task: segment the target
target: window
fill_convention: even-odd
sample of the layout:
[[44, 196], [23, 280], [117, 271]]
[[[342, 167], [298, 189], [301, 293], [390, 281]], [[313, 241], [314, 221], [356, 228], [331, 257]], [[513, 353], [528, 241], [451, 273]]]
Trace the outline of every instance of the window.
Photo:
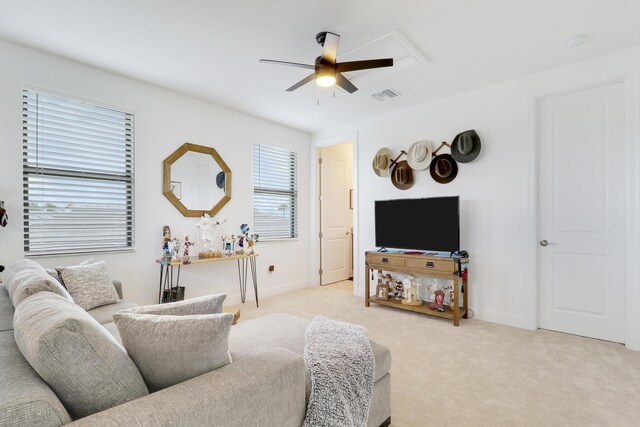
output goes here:
[[127, 249], [132, 248], [134, 243], [134, 188], [133, 115], [126, 113], [39, 91], [23, 89], [23, 170], [24, 250], [27, 255], [37, 255], [67, 253], [80, 253]]
[[297, 238], [297, 154], [288, 150], [255, 144], [254, 149], [254, 222], [255, 230], [261, 241]]

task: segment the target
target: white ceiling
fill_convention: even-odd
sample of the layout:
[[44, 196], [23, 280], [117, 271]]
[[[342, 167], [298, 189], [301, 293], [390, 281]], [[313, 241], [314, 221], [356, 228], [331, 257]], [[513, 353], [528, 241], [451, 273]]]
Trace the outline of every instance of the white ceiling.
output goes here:
[[[309, 132], [384, 113], [620, 49], [640, 43], [640, 0], [331, 0], [108, 0], [1, 0], [0, 5], [0, 37], [152, 83]], [[321, 53], [314, 34], [325, 29], [342, 35], [338, 55], [351, 51], [396, 30], [428, 61], [399, 72], [366, 76], [359, 91], [351, 95], [341, 90], [321, 89], [312, 83], [292, 93], [284, 90], [308, 74], [307, 70], [259, 64], [257, 59], [264, 58], [310, 63]], [[403, 96], [382, 102], [374, 100], [370, 95], [389, 86]], [[587, 35], [587, 43], [574, 50], [566, 46], [567, 38], [577, 34]], [[369, 46], [359, 50], [369, 55], [376, 49]], [[389, 50], [384, 46], [381, 56]]]

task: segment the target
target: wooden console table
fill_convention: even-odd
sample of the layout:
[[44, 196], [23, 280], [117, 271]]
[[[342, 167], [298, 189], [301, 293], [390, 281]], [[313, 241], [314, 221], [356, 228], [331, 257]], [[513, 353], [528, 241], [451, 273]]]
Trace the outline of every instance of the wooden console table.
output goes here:
[[[406, 254], [402, 252], [365, 252], [366, 261], [365, 298], [365, 306], [369, 307], [371, 302], [382, 305], [445, 318], [453, 320], [454, 326], [459, 326], [459, 318], [468, 318], [468, 279], [460, 277], [460, 263], [458, 258], [410, 254]], [[382, 270], [418, 276], [426, 276], [444, 278], [453, 280], [454, 299], [455, 303], [451, 306], [445, 305], [443, 313], [430, 308], [427, 303], [417, 306], [410, 306], [393, 299], [386, 300], [378, 300], [370, 296], [370, 277], [372, 270]], [[459, 307], [460, 283], [464, 287], [463, 298], [463, 306]]]
[[[180, 271], [182, 266], [188, 266], [201, 263], [228, 261], [236, 260], [238, 267], [238, 274], [240, 286], [241, 300], [244, 304], [246, 297], [246, 290], [248, 267], [251, 269], [251, 274], [256, 302], [258, 308], [258, 295], [257, 284], [256, 261], [257, 254], [237, 254], [215, 258], [205, 258], [201, 259], [196, 257], [190, 257], [190, 263], [184, 264], [181, 260], [177, 261], [171, 261], [157, 258], [156, 263], [160, 264], [160, 281], [159, 298], [158, 302], [162, 304], [162, 297], [163, 291], [167, 291], [171, 293], [174, 287], [177, 295], [179, 291]], [[174, 283], [174, 267], [177, 267], [177, 276]]]

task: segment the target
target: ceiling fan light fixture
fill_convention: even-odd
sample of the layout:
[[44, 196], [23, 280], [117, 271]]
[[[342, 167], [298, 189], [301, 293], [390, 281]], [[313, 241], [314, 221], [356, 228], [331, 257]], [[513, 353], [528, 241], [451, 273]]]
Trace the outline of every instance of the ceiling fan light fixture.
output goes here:
[[319, 70], [316, 74], [315, 80], [317, 85], [323, 87], [329, 87], [335, 85], [336, 81], [335, 71], [331, 69], [325, 69], [323, 70]]

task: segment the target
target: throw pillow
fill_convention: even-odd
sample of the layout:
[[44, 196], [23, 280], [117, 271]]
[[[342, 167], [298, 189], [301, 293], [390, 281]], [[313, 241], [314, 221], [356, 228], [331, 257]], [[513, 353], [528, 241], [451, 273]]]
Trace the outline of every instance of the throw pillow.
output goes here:
[[86, 310], [88, 310], [103, 305], [116, 303], [120, 300], [116, 290], [111, 280], [104, 262], [102, 261], [92, 264], [82, 265], [58, 268], [58, 271], [69, 293], [77, 305]]
[[22, 302], [16, 309], [14, 316], [15, 340], [24, 357], [45, 382], [50, 386], [74, 418], [80, 418], [147, 395], [148, 391], [137, 368], [122, 346], [94, 319], [78, 306], [58, 295], [47, 292], [41, 292]]
[[156, 315], [191, 315], [214, 314], [222, 313], [224, 300], [226, 299], [226, 294], [215, 294], [200, 297], [192, 298], [182, 301], [160, 304], [144, 306], [138, 306], [119, 311], [121, 313], [155, 314]]
[[122, 343], [140, 371], [150, 391], [153, 392], [182, 382], [231, 363], [228, 342], [229, 334], [233, 319], [233, 315], [229, 313], [220, 314], [188, 315], [183, 316], [146, 314], [120, 311], [115, 313], [113, 317], [121, 338]]

